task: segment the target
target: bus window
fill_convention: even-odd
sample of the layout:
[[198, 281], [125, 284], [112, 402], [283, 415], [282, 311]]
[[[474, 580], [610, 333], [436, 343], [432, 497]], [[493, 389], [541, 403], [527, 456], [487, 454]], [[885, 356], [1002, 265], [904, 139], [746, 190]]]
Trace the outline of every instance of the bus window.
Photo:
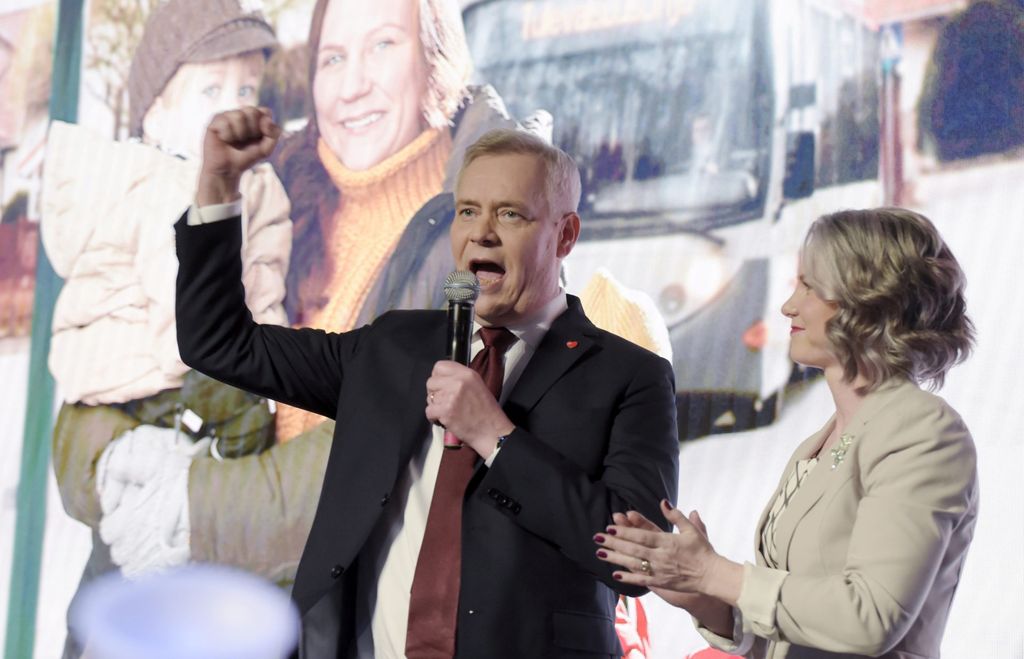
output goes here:
[[615, 2], [493, 0], [466, 9], [464, 19], [480, 82], [494, 85], [514, 116], [524, 116], [539, 108], [554, 114], [554, 142], [578, 160], [583, 184], [582, 210], [588, 219], [587, 240], [705, 229], [762, 217], [771, 133], [770, 58], [763, 56], [765, 22], [760, 9], [740, 0], [697, 2], [692, 0]]
[[808, 35], [812, 40], [819, 69], [817, 74], [819, 125], [819, 147], [815, 187], [826, 187], [878, 178], [879, 156], [879, 36], [851, 16], [838, 16], [812, 8], [808, 19], [811, 25]]

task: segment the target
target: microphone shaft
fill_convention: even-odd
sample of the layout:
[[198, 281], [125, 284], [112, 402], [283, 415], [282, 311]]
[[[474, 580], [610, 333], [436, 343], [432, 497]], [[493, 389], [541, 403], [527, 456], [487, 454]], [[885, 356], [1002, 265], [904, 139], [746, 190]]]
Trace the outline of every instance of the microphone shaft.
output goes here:
[[[448, 316], [446, 350], [446, 358], [464, 365], [468, 367], [471, 360], [471, 352], [474, 316], [474, 301], [448, 301]], [[453, 433], [446, 431], [444, 438], [444, 448], [449, 449], [461, 449], [462, 443]]]
[[460, 302], [448, 301], [448, 319], [446, 349], [446, 358], [469, 367], [471, 359], [471, 351], [474, 316], [474, 306], [473, 302], [464, 301]]

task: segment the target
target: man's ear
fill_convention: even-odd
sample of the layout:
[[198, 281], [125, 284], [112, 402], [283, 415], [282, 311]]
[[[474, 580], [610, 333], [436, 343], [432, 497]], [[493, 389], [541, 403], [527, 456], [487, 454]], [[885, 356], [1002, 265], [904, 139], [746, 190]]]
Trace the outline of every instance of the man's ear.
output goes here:
[[558, 239], [558, 244], [556, 253], [559, 258], [564, 258], [571, 252], [579, 237], [581, 228], [581, 222], [577, 212], [570, 212], [562, 216], [560, 223]]

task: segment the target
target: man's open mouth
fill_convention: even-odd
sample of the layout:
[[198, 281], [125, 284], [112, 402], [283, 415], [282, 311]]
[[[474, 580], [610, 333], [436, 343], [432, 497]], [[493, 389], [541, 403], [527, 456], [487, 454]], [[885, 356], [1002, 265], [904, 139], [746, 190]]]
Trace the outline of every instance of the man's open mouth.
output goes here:
[[505, 274], [505, 269], [500, 265], [492, 261], [480, 260], [475, 260], [470, 262], [470, 269], [477, 277], [480, 283], [481, 287], [486, 287], [499, 281]]

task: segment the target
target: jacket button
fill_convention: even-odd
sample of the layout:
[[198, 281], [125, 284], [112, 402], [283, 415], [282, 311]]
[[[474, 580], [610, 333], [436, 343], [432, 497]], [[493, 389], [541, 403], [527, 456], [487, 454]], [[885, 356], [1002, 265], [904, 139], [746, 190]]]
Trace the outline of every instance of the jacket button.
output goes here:
[[389, 493], [385, 493], [381, 499], [380, 502], [380, 506], [384, 506], [389, 503], [390, 499], [390, 495]]
[[487, 493], [491, 498], [497, 499], [500, 495], [501, 493], [495, 488], [490, 488]]
[[334, 565], [331, 569], [330, 574], [333, 579], [337, 579], [343, 574], [344, 570], [340, 565]]

